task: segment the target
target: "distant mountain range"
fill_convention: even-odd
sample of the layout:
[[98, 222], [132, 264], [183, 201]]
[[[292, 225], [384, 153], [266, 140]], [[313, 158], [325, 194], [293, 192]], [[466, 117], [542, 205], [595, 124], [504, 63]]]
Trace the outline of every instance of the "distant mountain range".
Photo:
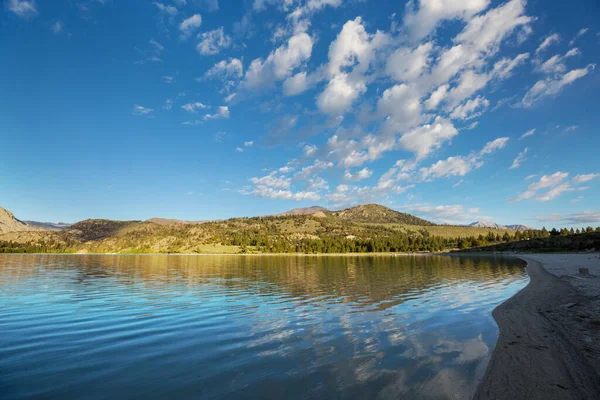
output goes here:
[[32, 221], [23, 221], [16, 218], [13, 213], [1, 207], [0, 208], [0, 234], [4, 233], [41, 230], [59, 231], [68, 228], [71, 224], [58, 222], [59, 223], [52, 223]]
[[524, 225], [517, 224], [513, 225], [501, 225], [493, 222], [485, 221], [477, 221], [467, 225], [471, 227], [482, 228], [497, 229], [506, 230], [506, 229], [518, 231], [525, 231], [533, 229]]

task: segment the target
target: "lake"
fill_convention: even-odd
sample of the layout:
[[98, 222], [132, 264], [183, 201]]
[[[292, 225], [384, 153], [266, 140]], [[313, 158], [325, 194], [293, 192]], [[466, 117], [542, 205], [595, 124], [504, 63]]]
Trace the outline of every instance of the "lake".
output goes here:
[[125, 398], [270, 399], [341, 398], [364, 399], [420, 398], [425, 399], [469, 398], [486, 368], [499, 332], [490, 311], [529, 283], [524, 262], [513, 258], [424, 256], [184, 256], [15, 255], [0, 255], [0, 399], [50, 398]]

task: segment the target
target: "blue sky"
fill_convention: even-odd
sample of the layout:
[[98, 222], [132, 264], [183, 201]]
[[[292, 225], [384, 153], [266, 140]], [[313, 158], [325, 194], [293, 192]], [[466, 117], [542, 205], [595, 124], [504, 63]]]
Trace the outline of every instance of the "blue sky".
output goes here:
[[166, 0], [162, 2], [1, 0], [0, 31], [0, 204], [24, 219], [71, 222], [87, 218], [144, 219], [156, 216], [195, 220], [271, 214], [297, 207], [323, 205], [333, 210], [371, 201], [438, 222], [463, 224], [482, 219], [535, 226], [600, 225], [599, 108], [600, 8], [595, 0], [547, 3], [542, 1], [434, 0], [381, 2], [356, 0]]

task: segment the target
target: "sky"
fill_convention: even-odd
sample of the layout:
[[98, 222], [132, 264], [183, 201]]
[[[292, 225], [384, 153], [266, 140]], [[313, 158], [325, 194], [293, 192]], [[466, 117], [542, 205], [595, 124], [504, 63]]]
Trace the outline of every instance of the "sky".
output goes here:
[[155, 217], [200, 220], [273, 214], [293, 208], [317, 205], [338, 209], [373, 202], [440, 223], [465, 224], [479, 220], [533, 226], [600, 226], [600, 132], [600, 68], [600, 7], [596, 0], [576, 0], [572, 2], [467, 0], [368, 1], [364, 0], [189, 0], [136, 1], [98, 0], [43, 1], [0, 0], [0, 205], [25, 220], [74, 222], [88, 218], [139, 220]]

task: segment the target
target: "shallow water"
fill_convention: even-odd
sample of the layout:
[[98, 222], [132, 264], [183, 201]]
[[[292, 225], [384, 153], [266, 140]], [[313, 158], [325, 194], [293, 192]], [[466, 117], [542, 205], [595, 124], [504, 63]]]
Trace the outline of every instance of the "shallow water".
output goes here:
[[269, 398], [273, 399], [320, 398], [469, 398], [483, 374], [497, 338], [497, 328], [490, 314], [494, 307], [527, 285], [524, 263], [516, 259], [424, 256], [375, 257], [233, 256], [98, 256], [0, 255], [0, 398], [145, 398]]

